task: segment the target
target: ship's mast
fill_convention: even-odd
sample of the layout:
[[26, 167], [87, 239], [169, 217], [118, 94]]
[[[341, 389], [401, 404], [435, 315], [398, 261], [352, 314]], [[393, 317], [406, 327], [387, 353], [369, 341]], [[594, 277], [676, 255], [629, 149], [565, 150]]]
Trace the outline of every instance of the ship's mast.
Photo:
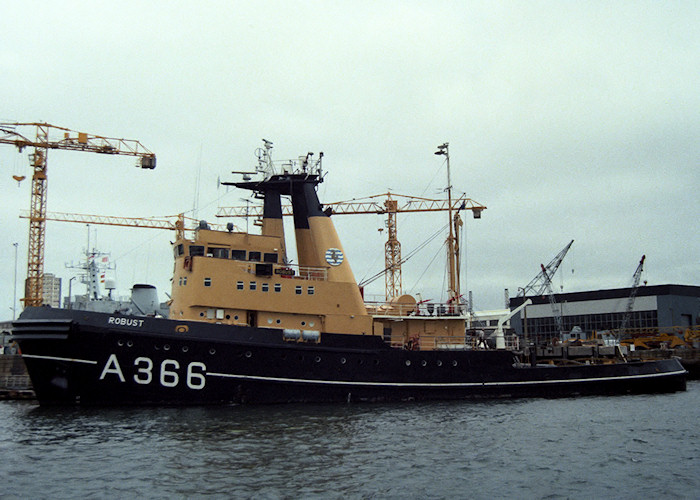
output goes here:
[[448, 255], [448, 270], [449, 284], [448, 297], [450, 302], [458, 300], [460, 294], [456, 260], [456, 250], [455, 237], [453, 227], [453, 216], [451, 196], [451, 177], [449, 151], [449, 143], [446, 142], [438, 147], [434, 155], [441, 155], [446, 157], [447, 173], [448, 214], [449, 220], [449, 233], [447, 241]]

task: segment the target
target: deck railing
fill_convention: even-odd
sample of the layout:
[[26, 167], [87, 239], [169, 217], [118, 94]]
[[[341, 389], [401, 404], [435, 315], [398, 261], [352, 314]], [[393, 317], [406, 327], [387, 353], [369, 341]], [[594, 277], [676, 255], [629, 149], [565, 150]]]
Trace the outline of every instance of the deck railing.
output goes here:
[[[281, 265], [273, 264], [273, 268], [272, 270], [273, 276], [285, 279], [298, 279], [316, 281], [328, 281], [328, 268], [317, 267], [301, 266], [294, 264], [289, 264]], [[252, 274], [257, 274], [258, 270], [258, 265], [266, 263], [254, 262], [250, 262], [249, 261], [247, 271]]]
[[381, 316], [413, 316], [425, 318], [430, 317], [466, 317], [467, 311], [466, 306], [461, 304], [459, 305], [443, 303], [413, 304], [408, 304], [385, 302], [381, 302], [365, 301], [366, 308], [370, 314]]
[[[398, 335], [386, 340], [392, 347], [414, 350], [492, 350], [493, 341], [489, 341], [473, 336], [456, 335], [452, 336], [433, 336], [427, 335], [416, 338], [412, 338], [408, 342]], [[504, 337], [506, 350], [519, 350], [521, 346], [517, 335], [507, 335]]]

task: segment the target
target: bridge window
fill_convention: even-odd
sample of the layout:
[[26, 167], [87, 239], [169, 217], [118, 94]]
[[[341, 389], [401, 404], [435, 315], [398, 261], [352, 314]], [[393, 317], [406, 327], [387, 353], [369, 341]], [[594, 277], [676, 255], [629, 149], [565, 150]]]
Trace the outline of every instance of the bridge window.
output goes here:
[[227, 248], [209, 247], [208, 249], [208, 253], [212, 255], [212, 257], [217, 258], [228, 259], [229, 250]]
[[250, 261], [254, 261], [259, 262], [261, 259], [261, 252], [255, 251], [251, 251], [250, 253], [249, 251], [248, 260]]
[[246, 252], [247, 251], [243, 250], [232, 249], [231, 252], [231, 259], [238, 260], [246, 260]]
[[278, 261], [278, 254], [276, 253], [264, 253], [264, 254], [263, 258], [264, 262], [273, 263], [277, 263]]
[[190, 256], [203, 256], [204, 254], [204, 246], [198, 245], [190, 245], [189, 249], [190, 253]]

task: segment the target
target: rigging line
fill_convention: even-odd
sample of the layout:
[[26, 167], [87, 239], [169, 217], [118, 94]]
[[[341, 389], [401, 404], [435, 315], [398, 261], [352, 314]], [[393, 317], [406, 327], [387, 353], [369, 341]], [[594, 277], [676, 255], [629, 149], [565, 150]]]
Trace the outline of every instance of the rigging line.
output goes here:
[[[444, 230], [444, 226], [434, 234], [428, 239], [415, 249], [399, 262], [399, 264], [402, 264], [412, 257], [420, 250], [439, 235]], [[370, 277], [366, 280], [359, 283], [359, 286], [364, 286], [370, 283], [378, 278], [387, 272], [389, 268], [385, 268]]]
[[[431, 236], [399, 262], [399, 266], [404, 263], [433, 240], [444, 231], [446, 226], [444, 226], [438, 230]], [[366, 280], [359, 283], [358, 285], [362, 287], [374, 281], [387, 272], [389, 268], [385, 268], [377, 273]]]
[[[428, 191], [437, 177], [442, 171], [443, 168], [446, 164], [446, 160], [442, 160], [444, 161], [438, 167], [430, 180], [426, 185], [422, 192], [420, 193], [419, 197], [425, 197]], [[408, 213], [402, 223], [402, 224], [406, 224], [413, 220], [418, 214], [416, 213]]]
[[443, 159], [443, 161], [440, 165], [436, 170], [433, 176], [429, 182], [427, 183], [425, 188], [421, 194], [420, 196], [424, 198], [425, 194], [431, 186], [435, 179], [441, 171], [444, 165], [446, 165], [446, 159]]
[[439, 229], [432, 235], [415, 249], [410, 252], [406, 258], [402, 259], [402, 263], [412, 257], [426, 246], [431, 242], [438, 236], [445, 231], [447, 225], [445, 225]]
[[382, 256], [379, 252], [371, 264], [372, 265], [367, 268], [369, 270], [367, 270], [359, 281], [362, 282], [366, 279], [368, 274], [371, 272], [370, 269], [375, 268]]
[[119, 256], [112, 259], [112, 262], [116, 263], [120, 259], [132, 253], [137, 250], [142, 248], [145, 244], [149, 243], [156, 238], [163, 234], [160, 230], [151, 237], [147, 239], [141, 241], [134, 246], [129, 250]]
[[413, 292], [427, 271], [429, 269], [430, 269], [432, 264], [438, 256], [439, 255], [443, 252], [443, 248], [445, 247], [446, 243], [445, 241], [437, 251], [431, 260], [425, 268], [423, 272], [420, 276], [416, 281], [414, 285], [410, 289], [411, 292]]

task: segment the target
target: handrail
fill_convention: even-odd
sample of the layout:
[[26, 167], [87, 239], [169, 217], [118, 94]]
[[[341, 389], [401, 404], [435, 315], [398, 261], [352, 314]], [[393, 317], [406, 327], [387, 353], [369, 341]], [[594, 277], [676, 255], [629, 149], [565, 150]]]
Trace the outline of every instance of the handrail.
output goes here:
[[466, 305], [461, 304], [441, 303], [407, 304], [376, 301], [365, 301], [365, 306], [370, 314], [378, 316], [405, 316], [425, 318], [427, 317], [456, 318], [466, 317], [467, 311]]
[[[294, 264], [273, 264], [273, 275], [286, 279], [296, 279], [316, 281], [328, 281], [328, 268], [301, 266]], [[252, 261], [237, 261], [247, 266], [247, 271], [252, 274], [256, 274], [257, 264], [265, 264], [264, 262]]]

